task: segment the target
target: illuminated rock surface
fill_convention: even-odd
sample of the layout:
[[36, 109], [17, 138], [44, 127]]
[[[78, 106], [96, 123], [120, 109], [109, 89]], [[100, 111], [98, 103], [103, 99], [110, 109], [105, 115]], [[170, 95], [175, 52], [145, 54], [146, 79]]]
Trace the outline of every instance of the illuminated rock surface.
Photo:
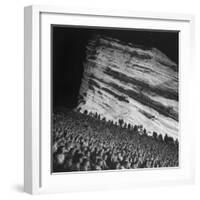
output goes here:
[[126, 43], [112, 38], [97, 36], [90, 40], [87, 47], [86, 60], [84, 64], [84, 70], [82, 82], [79, 94], [79, 103], [78, 107], [82, 113], [86, 110], [93, 113], [97, 113], [108, 120], [112, 120], [115, 122], [122, 118], [127, 123], [141, 125], [150, 132], [156, 131], [158, 133], [163, 135], [167, 134], [175, 138], [178, 138], [178, 68], [177, 64], [172, 61], [164, 54], [156, 48], [148, 48], [134, 45], [130, 43]]

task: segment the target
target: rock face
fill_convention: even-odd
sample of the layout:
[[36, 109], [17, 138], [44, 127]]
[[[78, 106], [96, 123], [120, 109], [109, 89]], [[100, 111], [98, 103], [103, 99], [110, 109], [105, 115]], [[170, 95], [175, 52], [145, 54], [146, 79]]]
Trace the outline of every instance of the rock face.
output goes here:
[[97, 113], [109, 120], [116, 122], [120, 119], [122, 119], [127, 123], [134, 125], [142, 125], [147, 131], [151, 132], [155, 131], [159, 134], [163, 135], [167, 134], [175, 138], [178, 137], [178, 65], [172, 61], [164, 54], [156, 48], [148, 48], [139, 46], [129, 43], [125, 43], [116, 39], [111, 38], [104, 36], [96, 36], [88, 42], [86, 56], [86, 61], [84, 64], [84, 72], [79, 94], [79, 104], [77, 108], [82, 112], [86, 110], [93, 113]]

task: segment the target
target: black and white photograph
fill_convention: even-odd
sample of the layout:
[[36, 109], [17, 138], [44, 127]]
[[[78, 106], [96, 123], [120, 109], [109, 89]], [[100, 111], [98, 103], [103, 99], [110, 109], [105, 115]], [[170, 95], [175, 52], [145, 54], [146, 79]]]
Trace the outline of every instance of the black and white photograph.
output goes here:
[[179, 142], [180, 138], [179, 125], [179, 31], [123, 28], [51, 25], [51, 166], [51, 173], [92, 171], [123, 170], [157, 168], [172, 168], [179, 167]]

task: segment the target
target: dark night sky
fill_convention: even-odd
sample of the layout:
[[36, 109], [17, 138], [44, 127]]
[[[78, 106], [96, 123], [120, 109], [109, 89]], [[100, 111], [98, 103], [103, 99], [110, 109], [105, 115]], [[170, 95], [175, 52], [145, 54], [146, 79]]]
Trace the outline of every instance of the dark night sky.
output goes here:
[[153, 47], [157, 48], [178, 64], [178, 32], [151, 31], [147, 30], [116, 29], [112, 29], [78, 27], [56, 26], [52, 26], [52, 41], [53, 75], [52, 73], [53, 81], [53, 108], [60, 106], [64, 106], [70, 108], [76, 107], [77, 103], [77, 98], [81, 82], [82, 75], [83, 71], [83, 66], [82, 64], [85, 58], [85, 48], [89, 39], [96, 34], [100, 34], [111, 37], [119, 39], [126, 42], [130, 42], [137, 45], [142, 45], [148, 47]]

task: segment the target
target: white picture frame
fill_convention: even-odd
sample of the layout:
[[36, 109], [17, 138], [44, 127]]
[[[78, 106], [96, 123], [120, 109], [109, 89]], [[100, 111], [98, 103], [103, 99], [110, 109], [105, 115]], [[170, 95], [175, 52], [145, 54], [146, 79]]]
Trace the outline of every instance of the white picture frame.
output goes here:
[[[160, 13], [108, 10], [89, 10], [78, 8], [70, 8], [51, 6], [30, 6], [25, 8], [24, 29], [24, 36], [25, 40], [24, 47], [24, 74], [25, 83], [24, 87], [25, 97], [24, 158], [24, 189], [26, 193], [35, 194], [62, 192], [81, 191], [101, 189], [107, 189], [130, 188], [144, 186], [153, 186], [183, 184], [194, 183], [194, 131], [190, 132], [190, 123], [192, 123], [192, 114], [190, 109], [191, 101], [189, 93], [191, 87], [190, 82], [194, 65], [193, 63], [194, 35], [194, 16], [182, 14]], [[100, 26], [153, 29], [176, 30], [180, 31], [179, 47], [180, 71], [180, 132], [181, 136], [180, 145], [180, 167], [172, 169], [161, 169], [121, 171], [115, 172], [112, 171], [104, 173], [104, 172], [75, 173], [56, 175], [52, 175], [50, 165], [51, 161], [50, 156], [51, 151], [50, 146], [51, 141], [50, 130], [51, 121], [50, 117], [51, 77], [51, 69], [50, 65], [51, 61], [50, 44], [50, 30], [51, 24], [78, 25]]]

